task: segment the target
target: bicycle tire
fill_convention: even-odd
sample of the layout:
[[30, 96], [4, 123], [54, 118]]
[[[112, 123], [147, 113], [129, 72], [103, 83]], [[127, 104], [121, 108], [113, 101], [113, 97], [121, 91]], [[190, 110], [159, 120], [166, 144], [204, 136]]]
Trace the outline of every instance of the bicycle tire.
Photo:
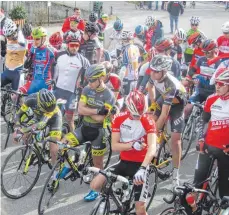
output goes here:
[[[182, 133], [181, 141], [182, 149], [182, 153], [181, 160], [183, 160], [185, 158], [189, 151], [192, 144], [193, 137], [194, 133], [195, 121], [194, 117], [190, 116], [193, 117], [189, 120], [188, 121], [184, 128], [183, 132]], [[184, 143], [185, 133], [188, 132], [188, 140], [186, 146], [187, 144], [187, 149], [186, 147], [184, 151], [183, 152], [184, 147]]]
[[[59, 166], [61, 162], [62, 161], [58, 160], [53, 167], [47, 178], [43, 187], [41, 195], [39, 200], [38, 207], [38, 213], [39, 215], [44, 214], [45, 209], [44, 211], [43, 208], [41, 208], [43, 198], [46, 190], [48, 190], [48, 185], [50, 181], [57, 166]], [[58, 188], [55, 190], [58, 191]], [[49, 190], [48, 193], [51, 193]]]
[[[27, 145], [23, 146], [22, 146], [16, 149], [9, 154], [4, 162], [4, 163], [1, 169], [1, 189], [5, 196], [12, 199], [18, 199], [25, 196], [26, 195], [30, 192], [35, 185], [36, 183], [39, 178], [41, 170], [41, 165], [42, 167], [40, 155], [38, 151], [37, 150], [33, 148], [32, 150], [33, 152], [36, 156], [38, 160], [38, 169], [36, 175], [36, 176], [33, 182], [28, 189], [19, 195], [20, 194], [15, 195], [8, 193], [6, 188], [4, 184], [4, 176], [3, 176], [5, 168], [7, 164], [11, 157], [19, 151], [24, 149], [26, 150], [25, 153], [29, 150], [29, 148]], [[23, 156], [23, 152], [19, 154], [22, 154]], [[12, 179], [11, 177], [10, 181]], [[24, 173], [23, 175], [25, 175]], [[16, 180], [15, 181], [16, 183]]]
[[104, 200], [104, 198], [102, 198], [102, 199], [98, 201], [92, 210], [90, 214], [91, 215], [98, 215], [96, 214], [101, 215], [109, 215], [110, 208], [110, 204], [109, 199], [105, 199], [105, 205], [104, 209], [102, 213], [100, 211], [99, 213], [99, 208], [101, 204]]
[[170, 207], [166, 209], [162, 212], [161, 213], [160, 215], [187, 215], [187, 214], [184, 210], [180, 211], [182, 210], [177, 211], [174, 207]]
[[150, 176], [153, 172], [155, 175], [155, 183], [153, 189], [153, 191], [150, 198], [149, 203], [148, 201], [146, 208], [146, 210], [147, 212], [150, 207], [150, 204], [151, 206], [153, 200], [156, 193], [158, 181], [158, 172], [156, 167], [154, 166], [150, 166], [150, 174], [149, 172]]

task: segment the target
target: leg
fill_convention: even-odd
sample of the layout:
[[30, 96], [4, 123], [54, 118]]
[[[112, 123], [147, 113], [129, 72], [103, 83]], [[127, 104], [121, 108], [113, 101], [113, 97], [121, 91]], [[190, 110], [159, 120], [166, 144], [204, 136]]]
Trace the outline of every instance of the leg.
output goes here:
[[20, 75], [22, 67], [19, 68], [11, 72], [11, 78], [10, 76], [12, 83], [12, 89], [14, 90], [18, 90], [20, 79]]
[[144, 202], [137, 201], [139, 202], [135, 202], [136, 211], [136, 215], [147, 215], [146, 208], [146, 203]]
[[173, 17], [170, 13], [170, 25], [171, 33], [173, 33]]
[[8, 74], [10, 71], [6, 69], [2, 74], [1, 72], [1, 87], [3, 87], [9, 83], [11, 83], [11, 81], [8, 77]]
[[178, 22], [179, 16], [175, 16], [175, 20], [174, 18], [175, 22], [175, 30], [179, 29], [178, 28]]

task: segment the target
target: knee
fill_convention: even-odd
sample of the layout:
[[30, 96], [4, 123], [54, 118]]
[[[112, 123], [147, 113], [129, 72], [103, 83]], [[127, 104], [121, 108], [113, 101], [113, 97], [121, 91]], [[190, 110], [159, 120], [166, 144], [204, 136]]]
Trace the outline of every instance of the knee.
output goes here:
[[136, 214], [139, 215], [146, 215], [146, 207], [144, 202], [137, 202], [135, 203], [136, 207]]
[[100, 174], [97, 176], [91, 181], [90, 186], [92, 190], [99, 191], [103, 188], [102, 187], [106, 180], [104, 176]]

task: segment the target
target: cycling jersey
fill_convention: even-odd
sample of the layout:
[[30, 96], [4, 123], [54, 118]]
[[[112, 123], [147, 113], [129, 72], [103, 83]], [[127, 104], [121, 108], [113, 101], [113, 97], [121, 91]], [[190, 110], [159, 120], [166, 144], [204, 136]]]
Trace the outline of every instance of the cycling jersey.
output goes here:
[[211, 117], [208, 126], [208, 128], [205, 140], [207, 144], [215, 147], [223, 149], [223, 146], [229, 144], [229, 96], [224, 97], [214, 94], [210, 96], [209, 96], [206, 102], [204, 107], [204, 111], [211, 114]]
[[180, 45], [178, 43], [176, 46], [175, 44], [171, 51], [170, 56], [174, 58], [175, 55], [177, 55], [177, 62], [178, 60], [181, 65], [182, 55], [182, 49]]
[[224, 36], [220, 36], [217, 40], [218, 47], [219, 51], [219, 54], [217, 55], [221, 55], [224, 54], [229, 53], [229, 38], [227, 38], [223, 35]]
[[56, 87], [61, 89], [64, 90], [74, 93], [79, 85], [79, 81], [82, 81], [81, 78], [82, 73], [90, 66], [89, 62], [85, 57], [78, 53], [76, 55], [72, 55], [67, 51], [62, 51], [57, 54], [55, 66], [55, 78], [57, 78], [56, 85]]
[[21, 125], [24, 121], [24, 119], [25, 113], [29, 118], [32, 114], [33, 119], [30, 121], [26, 123], [26, 125], [35, 124], [36, 122], [36, 127], [39, 131], [43, 129], [47, 126], [49, 126], [49, 136], [52, 137], [61, 138], [62, 124], [62, 116], [61, 112], [57, 106], [53, 112], [45, 113], [44, 113], [39, 110], [37, 98], [38, 98], [38, 92], [27, 97], [24, 103], [21, 107], [16, 116], [16, 125]]
[[[194, 53], [192, 57], [192, 59], [190, 63], [190, 68], [195, 67], [198, 60], [201, 56], [204, 56], [204, 53], [201, 48], [197, 47], [199, 48], [196, 48], [194, 49]], [[200, 71], [199, 70], [198, 68], [197, 71], [198, 75]]]
[[114, 29], [109, 37], [112, 41], [113, 40], [114, 45], [115, 43], [115, 49], [120, 49], [121, 51], [122, 47], [122, 42], [121, 37], [122, 31], [116, 31]]
[[101, 20], [103, 19], [99, 19], [97, 25], [99, 29], [99, 33], [98, 38], [100, 41], [104, 41], [104, 33], [107, 26], [108, 25]]
[[[147, 134], [154, 133], [156, 133], [156, 128], [155, 123], [151, 116], [146, 114], [142, 115], [140, 119], [141, 120], [136, 120], [132, 119], [129, 112], [122, 112], [118, 114], [117, 114], [114, 119], [112, 123], [112, 132], [119, 132], [120, 134], [120, 142], [124, 144], [132, 141], [136, 141], [138, 140], [142, 141], [147, 145], [148, 145], [147, 138]], [[146, 154], [147, 152], [147, 146], [146, 148], [140, 151], [133, 149], [126, 151], [124, 151], [120, 152], [120, 156], [121, 160], [128, 161], [139, 162], [143, 162]]]
[[[92, 89], [88, 86], [85, 86], [83, 90], [81, 96], [80, 101], [84, 103], [90, 108], [96, 109], [100, 108], [104, 106], [110, 110], [112, 110], [111, 109], [115, 102], [114, 94], [107, 88], [102, 89], [104, 90], [98, 91]], [[96, 127], [102, 127], [103, 125], [103, 123], [99, 123], [91, 118], [90, 116], [83, 116], [83, 121], [89, 123], [93, 128], [93, 124]]]
[[89, 60], [90, 64], [94, 64], [96, 53], [96, 49], [100, 49], [101, 48], [100, 45], [97, 40], [90, 40], [86, 41], [82, 39], [79, 50], [79, 53], [83, 55], [83, 56]]
[[[111, 73], [109, 76], [108, 80], [105, 83], [108, 88], [109, 89], [114, 92], [120, 92], [121, 88], [121, 80], [117, 74]], [[117, 98], [118, 100], [120, 97], [120, 93]]]
[[164, 100], [164, 104], [168, 105], [172, 105], [182, 103], [186, 100], [186, 92], [185, 88], [181, 83], [180, 81], [179, 81], [174, 77], [170, 74], [167, 74], [167, 75], [163, 81], [159, 83], [158, 81], [150, 79], [150, 84], [152, 84], [158, 92], [163, 98]]
[[75, 17], [76, 20], [78, 20], [77, 29], [82, 30], [80, 31], [84, 31], [85, 29], [85, 24], [84, 20], [79, 17], [77, 17], [74, 15], [70, 17], [68, 17], [66, 18], [63, 24], [62, 28], [62, 32], [65, 33], [70, 30], [71, 30], [70, 25], [70, 19], [73, 17]]
[[27, 45], [27, 49], [28, 55], [30, 51], [34, 42], [33, 37], [32, 36], [28, 36], [27, 38], [26, 36]]
[[[188, 55], [192, 55], [194, 52], [193, 48], [190, 46], [188, 46], [185, 50], [185, 52], [184, 53]], [[195, 33], [196, 32], [200, 32], [197, 28], [197, 30], [190, 29], [187, 33], [187, 40], [188, 38], [188, 37]]]
[[139, 60], [140, 54], [139, 50], [137, 46], [132, 44], [129, 44], [123, 48], [123, 64], [126, 68], [126, 73], [125, 71], [124, 78], [126, 78], [128, 80], [137, 80], [138, 78], [138, 74]]

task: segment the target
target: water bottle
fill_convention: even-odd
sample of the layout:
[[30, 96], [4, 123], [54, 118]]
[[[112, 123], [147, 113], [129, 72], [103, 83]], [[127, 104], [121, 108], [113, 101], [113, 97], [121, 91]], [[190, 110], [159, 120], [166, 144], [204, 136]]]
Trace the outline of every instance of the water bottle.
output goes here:
[[[66, 161], [65, 163], [60, 173], [60, 174], [59, 178], [62, 179], [69, 173], [71, 169], [68, 163]], [[58, 178], [58, 175], [55, 177]]]
[[186, 201], [190, 207], [191, 207], [193, 212], [195, 212], [197, 209], [195, 198], [191, 193], [188, 193], [186, 196]]

